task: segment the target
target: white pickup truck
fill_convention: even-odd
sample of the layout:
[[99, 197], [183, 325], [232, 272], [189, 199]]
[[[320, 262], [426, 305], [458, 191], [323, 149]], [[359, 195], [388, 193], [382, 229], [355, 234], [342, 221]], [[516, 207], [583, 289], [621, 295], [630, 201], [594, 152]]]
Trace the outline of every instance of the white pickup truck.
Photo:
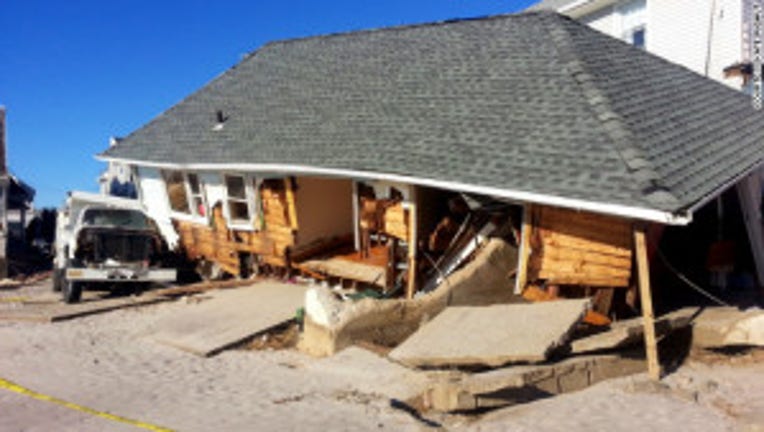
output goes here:
[[154, 221], [145, 214], [136, 200], [79, 192], [70, 192], [65, 207], [58, 212], [55, 247], [53, 289], [62, 292], [63, 299], [68, 303], [79, 302], [84, 288], [112, 289], [130, 284], [134, 287], [151, 283], [174, 282], [177, 276], [176, 269], [162, 268], [162, 259], [166, 252], [166, 244]]

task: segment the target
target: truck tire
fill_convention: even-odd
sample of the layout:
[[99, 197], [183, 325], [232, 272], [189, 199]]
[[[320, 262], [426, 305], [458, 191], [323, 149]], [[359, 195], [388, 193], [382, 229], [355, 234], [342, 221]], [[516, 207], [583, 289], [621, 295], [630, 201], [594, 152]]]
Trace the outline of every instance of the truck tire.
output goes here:
[[70, 304], [79, 302], [81, 298], [82, 290], [82, 282], [67, 281], [63, 281], [62, 286], [62, 295], [64, 302]]

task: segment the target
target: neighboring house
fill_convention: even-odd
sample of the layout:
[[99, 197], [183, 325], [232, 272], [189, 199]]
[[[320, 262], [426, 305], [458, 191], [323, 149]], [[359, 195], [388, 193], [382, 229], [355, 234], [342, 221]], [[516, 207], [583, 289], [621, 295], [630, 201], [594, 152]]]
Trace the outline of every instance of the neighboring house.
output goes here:
[[751, 50], [750, 40], [751, 0], [544, 0], [532, 6], [527, 10], [552, 10], [575, 19], [597, 30], [645, 49], [649, 52], [686, 67], [698, 73], [736, 88], [743, 86], [742, 79], [730, 79], [725, 77], [724, 68], [750, 60]]
[[33, 203], [35, 192], [33, 188], [8, 172], [6, 157], [7, 153], [6, 140], [6, 112], [5, 107], [0, 106], [0, 277], [6, 277], [8, 273], [8, 262], [11, 257], [17, 256], [23, 252], [26, 246], [26, 227], [34, 215]]
[[[427, 248], [422, 245], [436, 233], [435, 224], [444, 214], [443, 202], [462, 196], [500, 201], [512, 208], [509, 214], [523, 214], [517, 280], [519, 291], [531, 284], [622, 288], [633, 283], [632, 256], [645, 259], [643, 250], [631, 240], [642, 239], [647, 228], [652, 242], [666, 225], [682, 226], [703, 218], [708, 204], [764, 161], [764, 117], [752, 109], [745, 95], [555, 13], [529, 13], [354, 32], [269, 43], [208, 84], [102, 153], [100, 160], [127, 165], [135, 171], [139, 198], [168, 238], [193, 258], [234, 275], [244, 275], [253, 264], [317, 274], [306, 262], [342, 238], [354, 239], [355, 248], [368, 255], [369, 232], [378, 232], [403, 249], [382, 259], [381, 268], [403, 269], [408, 298], [426, 284]], [[342, 274], [346, 278], [375, 283], [362, 277]], [[651, 28], [648, 21], [646, 40], [649, 48]], [[335, 272], [327, 265], [320, 273]]]

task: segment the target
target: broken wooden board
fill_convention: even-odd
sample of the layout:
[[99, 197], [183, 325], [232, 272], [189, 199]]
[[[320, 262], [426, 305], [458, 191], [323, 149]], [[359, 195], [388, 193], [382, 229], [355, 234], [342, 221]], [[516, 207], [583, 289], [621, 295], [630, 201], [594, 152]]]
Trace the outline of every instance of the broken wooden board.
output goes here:
[[307, 285], [287, 284], [270, 281], [263, 281], [246, 288], [242, 288], [211, 292], [211, 298], [196, 304], [189, 304], [187, 308], [157, 323], [156, 331], [151, 337], [157, 341], [202, 356], [210, 356], [241, 343], [262, 332], [286, 322], [295, 317], [297, 309], [303, 306]]
[[572, 329], [582, 318], [590, 306], [588, 299], [554, 301], [534, 304], [510, 304], [479, 307], [450, 307], [422, 327], [402, 344], [390, 353], [390, 357], [406, 365], [414, 367], [471, 366], [478, 365], [495, 367], [514, 362], [543, 362], [555, 348], [567, 342]]
[[20, 298], [15, 301], [0, 302], [0, 320], [43, 322], [55, 322], [69, 320], [131, 307], [144, 306], [170, 300], [169, 298], [150, 292], [145, 293], [139, 296], [124, 296], [112, 297], [107, 293], [86, 291], [81, 302], [72, 304], [63, 303], [60, 299], [60, 293], [46, 293], [46, 295], [32, 298]]
[[305, 269], [325, 275], [345, 279], [376, 285], [381, 287], [385, 287], [386, 281], [386, 268], [359, 262], [355, 262], [340, 258], [330, 258], [325, 260], [309, 260], [300, 264], [297, 268]]
[[753, 308], [743, 311], [733, 307], [710, 307], [701, 311], [693, 322], [693, 334], [692, 343], [694, 347], [707, 348], [745, 346], [764, 346], [764, 310], [757, 308]]
[[[572, 341], [571, 346], [571, 353], [576, 354], [593, 352], [620, 348], [642, 342], [644, 333], [643, 321], [642, 316], [630, 319], [614, 322], [607, 331]], [[690, 325], [693, 317], [698, 311], [698, 307], [689, 307], [672, 312], [656, 319], [655, 324], [656, 337], [664, 336], [674, 330]]]

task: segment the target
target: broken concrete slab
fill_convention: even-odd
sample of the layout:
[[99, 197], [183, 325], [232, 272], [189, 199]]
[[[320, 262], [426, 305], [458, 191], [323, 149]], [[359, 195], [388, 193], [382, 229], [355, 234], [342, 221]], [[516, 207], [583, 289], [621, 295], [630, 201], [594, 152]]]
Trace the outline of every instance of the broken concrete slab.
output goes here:
[[[642, 342], [644, 333], [643, 317], [613, 322], [609, 330], [576, 340], [571, 342], [571, 353], [580, 354], [620, 348]], [[674, 330], [690, 325], [693, 317], [700, 309], [696, 307], [691, 307], [678, 310], [657, 318], [655, 322], [655, 332], [658, 337], [665, 335]]]
[[210, 299], [194, 304], [189, 304], [188, 308], [159, 322], [156, 331], [151, 337], [157, 341], [202, 356], [210, 356], [247, 340], [257, 334], [284, 323], [295, 317], [297, 309], [303, 306], [307, 287], [302, 285], [263, 281], [249, 287], [210, 292]]
[[644, 372], [646, 368], [644, 359], [637, 357], [623, 357], [616, 355], [595, 355], [572, 358], [553, 364], [514, 366], [476, 374], [456, 373], [445, 374], [421, 395], [422, 405], [427, 408], [443, 412], [466, 411], [501, 407], [530, 401], [549, 396], [581, 390], [604, 380]]
[[479, 307], [450, 307], [420, 329], [402, 344], [390, 353], [390, 357], [406, 365], [414, 367], [466, 366], [478, 365], [496, 367], [512, 362], [543, 362], [554, 349], [567, 342], [571, 331], [591, 306], [588, 299], [554, 301], [534, 304], [510, 304]]
[[708, 348], [738, 346], [764, 346], [764, 309], [754, 308], [742, 311], [733, 307], [711, 307], [701, 311], [693, 322], [693, 329], [692, 342], [693, 346], [701, 348]]
[[341, 301], [327, 288], [315, 287], [306, 298], [306, 316], [303, 343], [301, 349], [312, 355], [320, 356], [331, 355], [359, 341], [364, 341], [385, 346], [394, 346], [401, 343], [418, 329], [422, 324], [438, 314], [448, 306], [473, 306], [522, 301], [522, 297], [513, 297], [512, 290], [513, 283], [507, 276], [516, 270], [517, 256], [517, 247], [499, 238], [489, 238], [477, 252], [475, 258], [453, 273], [435, 290], [410, 300], [400, 299], [386, 299], [382, 300], [367, 298], [355, 301]]

